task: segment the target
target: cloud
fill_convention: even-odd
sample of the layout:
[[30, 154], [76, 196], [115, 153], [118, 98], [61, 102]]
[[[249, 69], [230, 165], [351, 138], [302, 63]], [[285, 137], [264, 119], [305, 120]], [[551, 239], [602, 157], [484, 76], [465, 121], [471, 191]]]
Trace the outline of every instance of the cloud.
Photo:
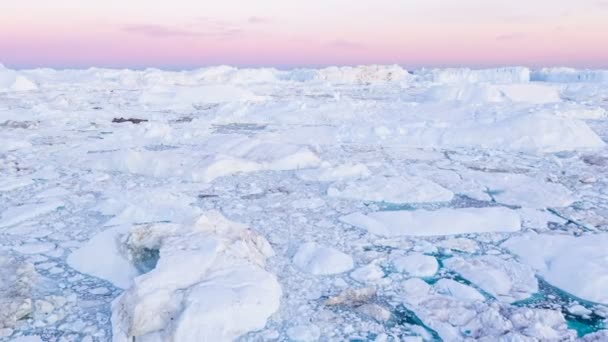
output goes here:
[[340, 48], [345, 49], [361, 49], [365, 46], [359, 43], [347, 40], [342, 39], [339, 39], [328, 42], [326, 45], [330, 47]]
[[124, 31], [131, 33], [143, 35], [150, 37], [158, 38], [179, 37], [197, 37], [203, 35], [199, 32], [168, 27], [160, 25], [130, 25], [123, 28]]
[[526, 34], [522, 33], [513, 33], [509, 34], [506, 34], [497, 36], [496, 39], [498, 41], [509, 41], [525, 39], [527, 36]]
[[149, 24], [139, 25], [131, 25], [123, 27], [123, 30], [129, 33], [142, 35], [154, 38], [168, 38], [181, 37], [185, 38], [208, 37], [228, 38], [240, 35], [244, 32], [240, 29], [235, 27], [224, 26], [215, 22], [213, 25], [203, 25], [204, 27], [185, 29], [166, 26]]
[[248, 18], [248, 23], [253, 24], [265, 24], [273, 21], [271, 18], [255, 16], [252, 16]]

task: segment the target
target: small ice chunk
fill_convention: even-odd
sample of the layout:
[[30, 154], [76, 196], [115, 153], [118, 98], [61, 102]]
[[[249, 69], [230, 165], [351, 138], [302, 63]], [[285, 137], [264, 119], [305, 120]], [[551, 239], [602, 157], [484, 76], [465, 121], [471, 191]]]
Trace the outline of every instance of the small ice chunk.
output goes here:
[[479, 301], [484, 301], [485, 299], [483, 295], [478, 291], [472, 287], [463, 284], [451, 279], [442, 278], [436, 282], [433, 286], [436, 292], [445, 295], [453, 297], [464, 300]]
[[367, 215], [360, 213], [354, 213], [340, 218], [341, 221], [354, 226], [368, 230], [372, 234], [389, 237], [396, 236], [431, 236], [494, 232], [514, 232], [520, 230], [521, 225], [520, 218], [516, 211], [502, 207], [490, 207], [488, 208], [468, 208], [460, 209], [444, 208], [432, 211], [427, 210], [374, 212]]
[[362, 283], [373, 282], [380, 279], [384, 277], [384, 273], [382, 269], [375, 263], [370, 263], [370, 264], [360, 267], [356, 269], [350, 273], [350, 277]]
[[577, 316], [581, 316], [582, 317], [590, 315], [592, 312], [592, 310], [590, 310], [579, 304], [575, 304], [567, 308], [567, 311], [572, 314]]
[[484, 255], [468, 258], [456, 257], [450, 258], [444, 261], [444, 266], [448, 269], [458, 273], [463, 277], [476, 285], [484, 291], [503, 302], [510, 303], [528, 298], [538, 291], [538, 282], [532, 269], [528, 266], [512, 260], [506, 260], [498, 256], [492, 255]]
[[431, 277], [436, 274], [439, 267], [439, 265], [435, 257], [426, 255], [419, 253], [415, 253], [404, 256], [400, 256], [393, 259], [392, 264], [398, 272], [405, 273], [414, 277]]
[[348, 255], [334, 248], [320, 245], [313, 242], [309, 242], [301, 245], [293, 258], [294, 264], [303, 271], [316, 275], [329, 275], [341, 273], [351, 270], [353, 267], [353, 259]]

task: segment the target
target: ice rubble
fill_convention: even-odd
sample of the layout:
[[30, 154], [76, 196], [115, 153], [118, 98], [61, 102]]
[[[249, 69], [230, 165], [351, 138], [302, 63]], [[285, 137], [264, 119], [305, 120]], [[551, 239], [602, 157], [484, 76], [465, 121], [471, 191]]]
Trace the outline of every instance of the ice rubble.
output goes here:
[[366, 215], [359, 212], [340, 217], [342, 222], [364, 229], [375, 235], [386, 236], [423, 236], [454, 235], [472, 233], [497, 232], [515, 232], [521, 228], [521, 220], [516, 211], [502, 207], [491, 207], [489, 208], [465, 208], [461, 209], [443, 208], [435, 210], [393, 211], [373, 212]]
[[502, 246], [519, 256], [520, 260], [534, 268], [547, 281], [553, 285], [577, 297], [597, 303], [608, 304], [608, 258], [607, 245], [608, 247], [608, 234], [587, 235], [578, 237], [566, 235], [534, 234], [528, 234], [508, 239]]
[[17, 321], [22, 319], [31, 313], [32, 309], [32, 289], [36, 274], [32, 264], [18, 260], [11, 256], [0, 251], [0, 269], [2, 272], [0, 279], [0, 338], [2, 338], [1, 333], [4, 329], [13, 329]]
[[582, 82], [601, 83], [608, 82], [608, 70], [580, 70], [562, 67], [560, 68], [545, 68], [533, 71], [530, 76], [531, 81], [537, 81], [559, 83]]
[[369, 201], [397, 203], [448, 202], [455, 196], [452, 192], [429, 180], [419, 177], [404, 175], [391, 177], [390, 176], [375, 175], [368, 179], [343, 182], [337, 182], [331, 185], [327, 192], [328, 196], [333, 197]]
[[[568, 329], [563, 315], [557, 311], [513, 307], [498, 303], [484, 303], [477, 295], [471, 295], [473, 290], [462, 290], [467, 285], [459, 284], [460, 291], [446, 293], [446, 283], [431, 285], [417, 278], [411, 278], [401, 283], [399, 295], [406, 307], [414, 312], [428, 328], [432, 329], [443, 341], [477, 340], [481, 341], [558, 340], [573, 340], [575, 335], [573, 331]], [[433, 336], [429, 336], [427, 340], [432, 340]]]

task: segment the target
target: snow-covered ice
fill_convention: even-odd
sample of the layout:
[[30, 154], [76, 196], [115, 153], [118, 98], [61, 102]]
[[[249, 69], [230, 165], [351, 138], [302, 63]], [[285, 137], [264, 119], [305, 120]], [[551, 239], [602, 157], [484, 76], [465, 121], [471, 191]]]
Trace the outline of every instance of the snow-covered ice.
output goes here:
[[384, 236], [422, 236], [455, 235], [471, 233], [498, 232], [514, 232], [519, 230], [521, 226], [520, 218], [516, 211], [502, 207], [492, 207], [490, 208], [468, 208], [458, 209], [444, 208], [436, 210], [392, 211], [374, 212], [366, 215], [361, 213], [354, 213], [340, 218], [341, 221], [366, 230], [373, 234]]
[[311, 241], [300, 246], [293, 258], [294, 264], [303, 271], [316, 275], [328, 275], [346, 272], [353, 268], [353, 261], [350, 256], [333, 248], [319, 245]]
[[357, 340], [396, 341], [472, 340], [539, 341], [605, 340], [608, 335], [607, 259], [608, 205], [608, 94], [606, 70], [504, 68], [484, 69], [425, 69], [409, 71], [398, 65], [281, 70], [271, 68], [245, 69], [223, 66], [181, 71], [88, 69], [84, 70], [11, 70], [0, 66], [0, 341], [198, 341], [203, 340], [276, 341]]
[[502, 245], [519, 257], [521, 261], [536, 269], [543, 278], [555, 286], [580, 298], [594, 302], [608, 304], [608, 262], [608, 234], [590, 235], [579, 237], [565, 235], [543, 234], [530, 234], [511, 238]]
[[250, 331], [263, 328], [268, 317], [278, 309], [282, 289], [275, 276], [264, 270], [266, 259], [274, 253], [267, 241], [244, 226], [227, 220], [218, 212], [207, 212], [192, 226], [163, 225], [143, 226], [131, 230], [121, 241], [124, 245], [127, 262], [143, 263], [150, 250], [158, 250], [159, 260], [152, 270], [135, 278], [132, 285], [111, 304], [114, 341], [130, 341], [134, 339], [148, 339], [186, 341], [207, 340], [231, 340]]

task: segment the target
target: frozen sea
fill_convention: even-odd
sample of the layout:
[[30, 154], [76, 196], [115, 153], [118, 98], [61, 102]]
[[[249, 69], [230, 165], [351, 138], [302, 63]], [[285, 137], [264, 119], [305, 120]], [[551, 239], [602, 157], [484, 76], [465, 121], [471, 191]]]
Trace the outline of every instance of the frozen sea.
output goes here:
[[398, 66], [373, 66], [286, 70], [215, 67], [179, 72], [147, 70], [11, 70], [0, 66], [0, 341], [8, 341], [408, 341], [608, 341], [608, 71], [560, 68], [532, 70], [522, 67], [487, 69], [423, 69], [409, 72]]

